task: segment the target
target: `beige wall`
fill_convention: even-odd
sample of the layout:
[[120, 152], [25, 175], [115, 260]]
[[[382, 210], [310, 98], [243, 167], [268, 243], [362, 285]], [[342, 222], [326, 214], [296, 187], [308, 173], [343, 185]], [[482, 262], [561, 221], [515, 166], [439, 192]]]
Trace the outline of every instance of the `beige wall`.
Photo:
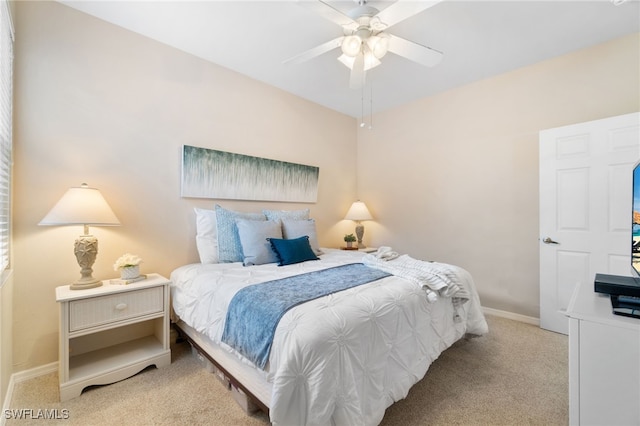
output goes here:
[[113, 261], [127, 251], [143, 257], [143, 272], [156, 271], [168, 276], [176, 266], [197, 260], [193, 207], [213, 207], [215, 201], [180, 198], [181, 145], [186, 144], [287, 161], [320, 166], [319, 202], [310, 205], [216, 200], [223, 206], [251, 212], [260, 208], [309, 208], [317, 222], [321, 245], [337, 246], [348, 224], [341, 220], [355, 195], [356, 120], [83, 14], [56, 2], [20, 2], [16, 9], [15, 154], [14, 305], [14, 370], [18, 371], [57, 360], [58, 317], [54, 289], [79, 278], [79, 268], [73, 255], [73, 240], [83, 231], [78, 227], [42, 227], [36, 226], [67, 188], [85, 182], [100, 189], [123, 224], [112, 228], [91, 228], [101, 244], [93, 275], [102, 278], [114, 277]]
[[390, 245], [417, 257], [461, 265], [470, 271], [476, 281], [484, 306], [533, 317], [539, 316], [538, 167], [538, 132], [544, 129], [623, 114], [640, 110], [640, 36], [635, 34], [427, 98], [375, 116], [373, 131], [361, 130], [358, 136], [358, 167], [359, 197], [368, 204], [377, 221], [366, 226], [372, 245]]

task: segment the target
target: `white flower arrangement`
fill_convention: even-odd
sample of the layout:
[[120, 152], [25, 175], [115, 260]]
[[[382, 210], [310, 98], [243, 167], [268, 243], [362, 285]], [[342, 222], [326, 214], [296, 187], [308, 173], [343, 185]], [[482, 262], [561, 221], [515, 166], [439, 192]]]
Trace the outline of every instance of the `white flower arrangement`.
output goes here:
[[113, 266], [115, 271], [128, 267], [136, 266], [143, 262], [139, 256], [128, 253], [126, 253], [116, 260]]

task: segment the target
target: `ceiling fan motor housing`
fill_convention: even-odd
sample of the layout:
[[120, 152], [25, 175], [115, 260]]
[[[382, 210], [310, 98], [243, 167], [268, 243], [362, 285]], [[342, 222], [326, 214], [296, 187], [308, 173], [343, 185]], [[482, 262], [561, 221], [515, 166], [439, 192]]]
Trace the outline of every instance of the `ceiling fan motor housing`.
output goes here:
[[346, 14], [355, 21], [358, 21], [360, 18], [365, 17], [371, 18], [372, 17], [379, 13], [379, 10], [373, 7], [363, 4], [353, 9]]
[[366, 26], [361, 26], [355, 31], [354, 35], [358, 36], [362, 41], [364, 41], [369, 38], [372, 34], [372, 31], [370, 27]]

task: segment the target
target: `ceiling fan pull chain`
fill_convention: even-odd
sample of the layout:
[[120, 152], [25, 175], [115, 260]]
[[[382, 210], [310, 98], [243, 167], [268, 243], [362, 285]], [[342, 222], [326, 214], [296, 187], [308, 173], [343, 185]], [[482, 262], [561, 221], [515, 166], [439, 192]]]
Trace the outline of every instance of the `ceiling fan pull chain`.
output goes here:
[[365, 126], [364, 121], [364, 85], [363, 83], [362, 88], [360, 91], [360, 127], [364, 127]]
[[373, 127], [373, 76], [371, 72], [370, 75], [370, 79], [369, 77], [370, 83], [370, 110], [369, 129], [370, 131]]

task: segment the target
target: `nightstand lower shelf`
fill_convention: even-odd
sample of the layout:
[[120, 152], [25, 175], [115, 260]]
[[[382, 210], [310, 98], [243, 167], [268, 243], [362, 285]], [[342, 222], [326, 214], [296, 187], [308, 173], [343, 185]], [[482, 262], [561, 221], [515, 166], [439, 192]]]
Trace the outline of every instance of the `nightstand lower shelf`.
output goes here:
[[108, 384], [129, 378], [149, 366], [154, 365], [159, 368], [169, 365], [171, 361], [171, 353], [169, 349], [164, 349], [162, 344], [151, 336], [69, 358], [69, 381], [60, 384], [60, 400], [64, 401], [79, 396], [87, 386]]
[[123, 343], [117, 345], [75, 356], [70, 357], [69, 362], [69, 381], [74, 382], [96, 376], [96, 371], [108, 373], [118, 369], [128, 364], [137, 364], [164, 354], [170, 354], [170, 351], [164, 349], [162, 343], [153, 336], [146, 337]]

